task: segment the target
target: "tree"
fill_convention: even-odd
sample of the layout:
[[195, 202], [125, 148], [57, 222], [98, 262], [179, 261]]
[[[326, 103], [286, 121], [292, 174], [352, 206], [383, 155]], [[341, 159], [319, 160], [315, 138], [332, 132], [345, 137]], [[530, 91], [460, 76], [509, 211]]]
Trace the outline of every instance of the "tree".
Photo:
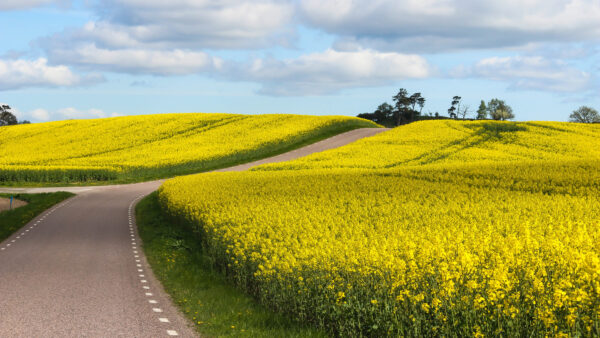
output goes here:
[[488, 114], [487, 112], [487, 108], [485, 103], [482, 99], [479, 107], [477, 111], [477, 115], [476, 118], [479, 119], [486, 119]]
[[514, 116], [512, 108], [509, 106], [502, 100], [495, 98], [489, 101], [487, 106], [487, 110], [491, 118], [495, 120], [505, 120], [512, 119], [516, 116]]
[[[380, 124], [391, 126], [397, 126], [404, 123], [416, 120], [418, 116], [420, 116], [424, 107], [426, 100], [420, 93], [415, 93], [410, 96], [406, 89], [402, 88], [392, 97], [394, 104], [393, 106], [384, 102], [372, 113], [364, 113], [357, 115], [358, 117], [368, 119]], [[419, 106], [419, 110], [415, 109]]]
[[470, 106], [466, 105], [464, 105], [462, 109], [458, 109], [457, 112], [457, 116], [461, 118], [461, 119], [465, 119], [468, 114], [469, 114], [470, 110]]
[[409, 118], [412, 114], [411, 106], [414, 98], [408, 96], [408, 91], [402, 87], [397, 94], [393, 96], [393, 100], [395, 103], [394, 118], [396, 126], [400, 125], [404, 120]]
[[0, 105], [0, 126], [13, 125], [17, 124], [18, 123], [17, 119], [14, 114], [13, 114], [9, 111], [11, 110], [10, 106], [6, 105]]
[[358, 117], [368, 119], [380, 124], [386, 125], [392, 122], [393, 118], [394, 111], [394, 107], [389, 104], [385, 102], [378, 106], [378, 108], [372, 113], [364, 113], [357, 115]]
[[[423, 107], [425, 103], [425, 98], [422, 97], [421, 93], [415, 93], [409, 97], [411, 107], [410, 108], [410, 121], [414, 121], [416, 117], [421, 115], [421, 112]], [[418, 105], [420, 108], [419, 112], [414, 108]]]
[[586, 106], [581, 106], [570, 115], [570, 122], [587, 123], [600, 123], [600, 115], [596, 109]]
[[451, 107], [448, 109], [448, 113], [451, 118], [457, 118], [458, 116], [457, 112], [461, 111], [460, 110], [460, 103], [461, 97], [459, 96], [454, 96], [451, 103]]

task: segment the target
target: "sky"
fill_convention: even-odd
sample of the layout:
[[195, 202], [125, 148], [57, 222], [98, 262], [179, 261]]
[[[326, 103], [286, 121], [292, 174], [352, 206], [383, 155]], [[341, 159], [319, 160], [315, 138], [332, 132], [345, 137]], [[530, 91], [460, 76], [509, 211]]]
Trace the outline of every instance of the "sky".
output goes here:
[[571, 112], [583, 104], [600, 110], [600, 0], [592, 0], [182, 0], [1, 0], [0, 8], [0, 103], [9, 104], [18, 118], [38, 122], [58, 120], [176, 112], [270, 113], [355, 115], [372, 111], [383, 102], [393, 103], [391, 97], [404, 87], [411, 93], [419, 92], [427, 99], [423, 112], [446, 114], [453, 96], [458, 95], [474, 116], [481, 100], [504, 99], [513, 109], [517, 120], [547, 120], [566, 121]]

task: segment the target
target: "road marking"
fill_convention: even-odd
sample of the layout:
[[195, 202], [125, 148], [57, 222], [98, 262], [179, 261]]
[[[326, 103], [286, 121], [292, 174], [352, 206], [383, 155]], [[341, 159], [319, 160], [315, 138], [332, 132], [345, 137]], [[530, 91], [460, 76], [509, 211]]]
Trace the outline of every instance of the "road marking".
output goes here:
[[[128, 209], [128, 213], [129, 223], [131, 242], [137, 269], [138, 272], [143, 272], [142, 265], [138, 264], [142, 261], [139, 258], [138, 251], [136, 251], [137, 247], [133, 225], [132, 212], [135, 202], [142, 198], [144, 195], [142, 194], [131, 202]], [[144, 285], [141, 287], [146, 290], [145, 295], [147, 298], [153, 296], [153, 293], [149, 292], [150, 286]], [[179, 336], [178, 332], [175, 330], [165, 330], [169, 336]], [[170, 323], [169, 319], [165, 317], [158, 317], [159, 321], [162, 323]], [[152, 308], [153, 313], [161, 313], [164, 311], [160, 308]], [[151, 304], [158, 304], [158, 300], [151, 299], [147, 301]], [[140, 282], [144, 284], [149, 282], [145, 279], [141, 279]], [[146, 276], [143, 274], [138, 274], [139, 278], [143, 278]]]

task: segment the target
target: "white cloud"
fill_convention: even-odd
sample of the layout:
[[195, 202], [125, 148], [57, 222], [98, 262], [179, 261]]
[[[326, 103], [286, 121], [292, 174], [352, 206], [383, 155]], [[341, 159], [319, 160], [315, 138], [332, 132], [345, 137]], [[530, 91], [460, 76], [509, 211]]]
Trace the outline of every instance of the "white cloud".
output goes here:
[[453, 71], [453, 75], [459, 77], [479, 77], [492, 80], [508, 82], [511, 89], [537, 90], [556, 92], [578, 92], [591, 89], [592, 83], [592, 79], [591, 74], [580, 70], [569, 65], [563, 61], [547, 59], [539, 56], [515, 56], [513, 57], [494, 57], [481, 60], [473, 66], [469, 67], [459, 67]]
[[206, 53], [205, 49], [256, 49], [276, 45], [289, 45], [289, 41], [294, 38], [293, 26], [294, 6], [286, 0], [175, 0], [166, 2], [162, 0], [107, 0], [96, 4], [94, 8], [98, 19], [79, 28], [69, 29], [37, 41], [37, 45], [43, 47], [51, 63], [75, 65], [106, 71], [163, 75], [180, 75], [211, 71], [220, 67], [222, 62]]
[[88, 44], [79, 46], [69, 50], [54, 50], [50, 51], [51, 58], [60, 62], [74, 65], [83, 66], [88, 68], [136, 74], [140, 73], [162, 75], [182, 75], [218, 69], [222, 66], [222, 61], [203, 52], [198, 52], [183, 50], [162, 51], [158, 50], [134, 49], [122, 49], [112, 50], [99, 48], [92, 44]]
[[63, 108], [58, 110], [56, 115], [57, 115], [55, 119], [78, 119], [101, 118], [121, 116], [117, 113], [107, 113], [102, 110], [98, 109], [93, 109], [95, 108], [85, 110], [81, 110], [71, 107]]
[[120, 116], [120, 114], [114, 112], [110, 113], [105, 112], [102, 110], [93, 108], [85, 110], [77, 109], [72, 107], [62, 108], [52, 112], [42, 108], [38, 108], [31, 111], [25, 112], [13, 107], [12, 111], [17, 117], [19, 121], [25, 120], [29, 120], [33, 122], [44, 122], [54, 120], [77, 119], [81, 119], [102, 118]]
[[31, 8], [47, 4], [55, 2], [54, 0], [2, 0], [0, 3], [0, 10], [11, 10], [24, 9]]
[[50, 120], [50, 114], [47, 110], [39, 108], [30, 112], [29, 114], [32, 118], [33, 120], [38, 121], [46, 121]]
[[340, 44], [347, 45], [353, 43], [382, 50], [433, 52], [473, 48], [490, 48], [520, 46], [534, 42], [546, 42], [550, 41], [567, 42], [600, 39], [600, 3], [596, 0], [500, 0], [481, 1], [461, 0], [340, 0], [334, 1], [302, 0], [299, 7], [305, 21], [313, 26], [340, 36]]
[[66, 66], [62, 65], [54, 66], [50, 66], [45, 58], [39, 58], [36, 60], [0, 60], [0, 90], [6, 90], [37, 86], [48, 87], [65, 87], [81, 85], [101, 81], [100, 76], [92, 75], [83, 78], [75, 74]]
[[112, 49], [202, 49], [206, 48], [225, 49], [254, 49], [277, 44], [286, 44], [293, 36], [293, 31], [289, 26], [293, 20], [294, 8], [292, 4], [286, 1], [272, 0], [174, 0], [170, 1], [158, 0], [111, 0], [101, 2], [95, 7], [99, 20], [88, 23], [81, 28], [68, 30], [53, 36], [44, 42], [47, 48], [59, 49], [74, 44], [86, 44], [93, 43], [101, 48]]
[[384, 85], [408, 78], [423, 78], [431, 75], [431, 70], [426, 60], [418, 55], [410, 55], [395, 53], [382, 53], [371, 50], [365, 50], [342, 52], [329, 49], [324, 52], [308, 54], [295, 59], [280, 60], [270, 59], [259, 59], [249, 66], [238, 67], [234, 72], [236, 77], [263, 84], [262, 93], [274, 95], [319, 95], [333, 93], [345, 88], [376, 86]]

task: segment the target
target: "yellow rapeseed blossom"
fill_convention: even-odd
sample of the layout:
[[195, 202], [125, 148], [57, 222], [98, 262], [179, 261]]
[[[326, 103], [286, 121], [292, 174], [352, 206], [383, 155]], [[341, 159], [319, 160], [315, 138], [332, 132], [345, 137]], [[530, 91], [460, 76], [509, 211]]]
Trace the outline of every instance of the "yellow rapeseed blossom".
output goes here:
[[247, 115], [190, 113], [129, 116], [86, 120], [73, 120], [2, 127], [0, 133], [0, 181], [66, 181], [105, 180], [122, 178], [141, 179], [165, 177], [202, 171], [264, 156], [295, 143], [329, 132], [347, 130], [359, 127], [376, 127], [373, 123], [355, 118], [339, 116], [309, 116], [276, 114], [270, 115]]
[[[327, 327], [339, 335], [396, 336], [492, 336], [599, 335], [600, 316], [600, 125], [536, 122], [521, 123], [433, 121], [415, 123], [333, 150], [286, 163], [263, 166], [251, 172], [202, 174], [168, 180], [159, 190], [160, 203], [168, 212], [193, 224], [201, 235], [208, 253], [236, 283], [273, 307]], [[232, 259], [238, 263], [227, 268]]]

